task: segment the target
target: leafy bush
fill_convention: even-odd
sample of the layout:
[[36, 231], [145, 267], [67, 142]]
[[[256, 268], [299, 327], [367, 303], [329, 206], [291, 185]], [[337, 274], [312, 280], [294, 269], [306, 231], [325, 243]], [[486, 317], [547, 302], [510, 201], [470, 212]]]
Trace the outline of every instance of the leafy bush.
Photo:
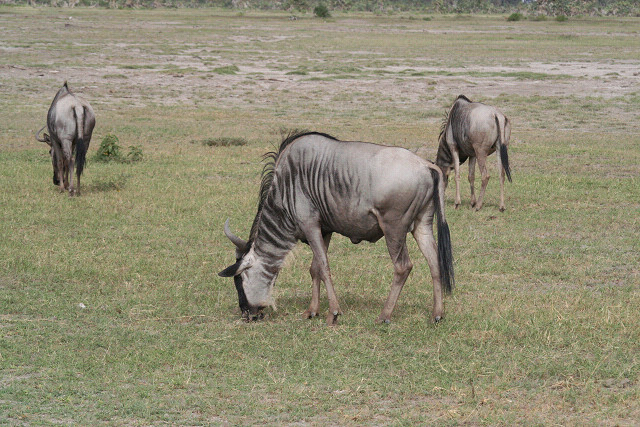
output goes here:
[[512, 13], [507, 19], [507, 21], [512, 22], [519, 21], [525, 18], [524, 17], [521, 13], [515, 12], [517, 13]]
[[143, 159], [143, 154], [142, 149], [138, 146], [129, 146], [129, 151], [126, 156], [122, 155], [118, 137], [112, 134], [107, 134], [102, 141], [95, 156], [95, 160], [101, 162], [111, 162], [111, 161], [123, 163], [129, 163], [138, 162]]
[[554, 19], [558, 22], [566, 22], [568, 19], [569, 18], [565, 15], [559, 15]]
[[331, 15], [328, 8], [324, 4], [320, 4], [315, 7], [313, 12], [316, 17], [323, 18], [329, 18], [332, 16]]
[[115, 135], [111, 134], [107, 134], [103, 139], [97, 152], [95, 158], [96, 161], [105, 162], [116, 161], [121, 159], [119, 140]]

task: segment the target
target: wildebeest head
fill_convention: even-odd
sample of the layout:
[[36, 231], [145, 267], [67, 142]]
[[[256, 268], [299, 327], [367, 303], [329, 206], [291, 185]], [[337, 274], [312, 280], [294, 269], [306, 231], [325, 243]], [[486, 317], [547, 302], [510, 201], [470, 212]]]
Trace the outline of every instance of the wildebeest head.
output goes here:
[[264, 318], [262, 310], [268, 306], [274, 306], [271, 294], [278, 270], [265, 264], [255, 251], [252, 245], [232, 233], [229, 228], [229, 220], [226, 220], [224, 230], [225, 234], [236, 247], [236, 263], [228, 267], [218, 274], [222, 277], [233, 277], [238, 296], [239, 306], [243, 317], [247, 320], [258, 320]]
[[46, 126], [45, 124], [38, 132], [37, 131], [35, 136], [38, 141], [46, 143], [49, 147], [49, 154], [51, 158], [53, 167], [53, 182], [55, 186], [60, 185], [57, 156], [55, 151], [52, 145], [50, 136], [46, 133], [43, 133], [41, 138], [40, 135]]

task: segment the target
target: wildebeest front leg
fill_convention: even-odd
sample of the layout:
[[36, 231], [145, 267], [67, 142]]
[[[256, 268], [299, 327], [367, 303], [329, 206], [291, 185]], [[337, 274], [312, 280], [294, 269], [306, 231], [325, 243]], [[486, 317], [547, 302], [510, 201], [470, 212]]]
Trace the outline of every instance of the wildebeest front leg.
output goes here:
[[318, 274], [321, 281], [325, 283], [329, 304], [329, 311], [327, 315], [327, 324], [331, 326], [337, 324], [338, 320], [338, 316], [342, 314], [333, 285], [328, 260], [325, 243], [323, 237], [319, 228], [315, 227], [307, 230], [305, 234], [313, 253], [313, 260], [312, 264], [316, 262], [315, 269]]
[[406, 229], [402, 230], [391, 229], [381, 226], [385, 234], [385, 238], [390, 256], [394, 266], [394, 275], [389, 295], [385, 303], [381, 313], [378, 319], [379, 322], [389, 323], [391, 315], [401, 291], [408, 276], [411, 271], [413, 266], [410, 260], [406, 244]]
[[57, 165], [55, 172], [57, 171], [58, 175], [58, 184], [60, 192], [64, 192], [68, 186], [67, 171], [64, 163], [63, 158], [62, 150], [58, 148], [55, 148], [56, 152], [55, 158]]
[[[310, 274], [312, 279], [312, 298], [308, 309], [303, 314], [303, 318], [309, 319], [317, 316], [319, 309], [319, 298], [321, 278], [320, 263], [314, 254], [310, 270]], [[328, 234], [323, 237], [325, 251], [328, 249], [332, 234]]]
[[469, 171], [468, 180], [470, 184], [471, 204], [471, 208], [475, 207], [476, 203], [475, 188], [474, 189], [475, 177], [475, 172], [476, 158], [474, 157], [469, 157]]

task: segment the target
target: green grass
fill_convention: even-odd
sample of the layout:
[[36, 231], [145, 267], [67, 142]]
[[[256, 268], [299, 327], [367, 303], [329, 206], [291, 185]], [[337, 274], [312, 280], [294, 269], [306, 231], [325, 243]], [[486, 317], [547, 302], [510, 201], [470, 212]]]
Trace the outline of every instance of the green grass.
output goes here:
[[[506, 28], [504, 16], [435, 16], [430, 20], [334, 12], [332, 21], [289, 20], [286, 13], [246, 12], [243, 17], [224, 10], [113, 10], [0, 7], [3, 42], [0, 106], [0, 293], [0, 419], [11, 425], [207, 425], [211, 424], [412, 425], [633, 425], [640, 417], [640, 258], [640, 141], [638, 92], [626, 70], [598, 79], [561, 70], [554, 74], [528, 70], [528, 62], [613, 65], [639, 62], [631, 42], [640, 30], [640, 19], [573, 19], [562, 24], [524, 20]], [[343, 315], [337, 328], [326, 327], [323, 319], [301, 320], [310, 298], [310, 249], [300, 243], [288, 258], [275, 286], [278, 309], [260, 323], [241, 322], [233, 282], [216, 274], [236, 260], [233, 247], [221, 230], [228, 217], [235, 233], [246, 238], [255, 214], [263, 155], [280, 141], [282, 127], [325, 131], [343, 139], [358, 139], [416, 148], [426, 145], [427, 157], [433, 158], [443, 111], [460, 92], [499, 107], [512, 121], [511, 163], [514, 182], [506, 185], [506, 213], [499, 213], [495, 154], [489, 158], [491, 177], [482, 212], [471, 211], [464, 165], [461, 209], [453, 210], [452, 183], [447, 192], [447, 218], [452, 232], [457, 288], [446, 301], [446, 319], [436, 326], [429, 321], [431, 299], [429, 270], [411, 238], [408, 249], [415, 265], [388, 326], [374, 324], [389, 290], [393, 270], [384, 243], [354, 245], [339, 235], [332, 240], [329, 256]], [[52, 97], [64, 80], [93, 104], [97, 119], [79, 199], [56, 192], [47, 146], [34, 140], [32, 133], [43, 125]], [[101, 140], [115, 133], [121, 147], [141, 147], [145, 161], [133, 163], [93, 161]], [[232, 74], [214, 72], [221, 64], [236, 64]], [[487, 66], [502, 66], [514, 72], [486, 72]], [[244, 140], [241, 146], [208, 142]], [[63, 37], [82, 33], [82, 44]], [[179, 78], [165, 70], [187, 71]], [[323, 291], [321, 310], [328, 309]]]
[[194, 140], [190, 142], [195, 143], [199, 143], [206, 146], [217, 146], [215, 147], [224, 146], [237, 146], [246, 145], [247, 141], [243, 138], [231, 137], [217, 137], [213, 138], [206, 138], [200, 141]]
[[220, 74], [235, 74], [239, 71], [238, 67], [234, 65], [229, 65], [231, 66], [218, 67], [211, 70], [215, 73]]

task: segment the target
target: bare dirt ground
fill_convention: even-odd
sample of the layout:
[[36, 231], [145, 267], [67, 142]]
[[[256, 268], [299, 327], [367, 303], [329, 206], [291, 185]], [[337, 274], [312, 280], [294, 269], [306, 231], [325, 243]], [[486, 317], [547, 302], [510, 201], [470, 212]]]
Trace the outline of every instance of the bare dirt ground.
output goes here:
[[[121, 99], [135, 102], [131, 106], [143, 106], [149, 103], [164, 105], [219, 105], [221, 100], [233, 104], [248, 103], [268, 106], [269, 98], [257, 96], [250, 99], [242, 99], [248, 86], [253, 86], [257, 94], [284, 91], [299, 92], [304, 91], [324, 97], [327, 103], [335, 93], [345, 92], [345, 85], [353, 92], [375, 91], [392, 97], [399, 95], [403, 101], [420, 102], [420, 96], [430, 92], [449, 96], [455, 93], [464, 93], [474, 97], [492, 98], [502, 95], [534, 96], [597, 97], [609, 98], [623, 96], [640, 88], [640, 60], [610, 63], [598, 62], [527, 63], [520, 66], [480, 66], [459, 68], [449, 67], [410, 67], [416, 73], [449, 73], [453, 76], [439, 75], [422, 78], [404, 78], [401, 83], [396, 80], [374, 76], [359, 76], [355, 78], [333, 79], [321, 72], [304, 75], [288, 75], [287, 71], [275, 70], [260, 65], [240, 66], [236, 73], [227, 75], [219, 74], [204, 78], [198, 74], [179, 72], [172, 73], [160, 72], [154, 69], [127, 71], [125, 78], [120, 67], [112, 66], [96, 69], [65, 68], [55, 69], [35, 68], [18, 65], [0, 65], [4, 78], [12, 80], [63, 79], [71, 82], [100, 81], [110, 86], [125, 86], [132, 90], [119, 94]], [[177, 56], [163, 57], [159, 66], [174, 65], [190, 69], [197, 69], [202, 63]], [[537, 73], [564, 77], [525, 81], [512, 77], [498, 77], [499, 73]], [[400, 73], [408, 68], [395, 66], [382, 70], [391, 73]], [[100, 85], [87, 85], [76, 90], [94, 92]], [[489, 77], [475, 77], [474, 73], [493, 74]], [[118, 96], [118, 91], [112, 90], [111, 96]]]
[[[58, 81], [68, 80], [76, 90], [101, 101], [107, 109], [124, 103], [133, 108], [154, 105], [214, 106], [228, 108], [272, 108], [274, 104], [297, 106], [309, 100], [327, 105], [338, 101], [350, 104], [350, 108], [375, 109], [379, 107], [431, 111], [434, 118], [459, 93], [486, 101], [498, 97], [597, 97], [608, 99], [623, 96], [638, 90], [640, 79], [640, 58], [628, 53], [601, 59], [597, 49], [579, 44], [582, 38], [619, 37], [632, 51], [638, 40], [632, 29], [617, 35], [596, 27], [563, 28], [550, 52], [525, 52], [522, 58], [504, 57], [488, 43], [485, 52], [478, 52], [477, 48], [448, 54], [447, 37], [503, 37], [504, 49], [512, 49], [508, 43], [513, 37], [546, 38], [557, 36], [538, 28], [513, 28], [500, 25], [465, 29], [455, 23], [420, 24], [413, 21], [385, 21], [373, 24], [365, 19], [348, 19], [321, 25], [311, 21], [277, 22], [229, 17], [229, 28], [219, 28], [225, 17], [193, 25], [182, 17], [173, 21], [124, 19], [101, 23], [91, 15], [71, 16], [60, 14], [49, 21], [53, 30], [41, 39], [28, 44], [21, 41], [30, 35], [11, 34], [18, 37], [0, 42], [0, 51], [6, 59], [0, 62], [2, 96], [33, 96], [34, 101], [40, 98], [40, 87], [36, 89], [33, 83], [40, 81], [42, 89]], [[22, 20], [36, 19], [28, 15], [4, 18], [8, 28]], [[224, 65], [236, 67], [228, 74], [215, 71]], [[57, 37], [68, 39], [67, 43], [52, 49]], [[26, 89], [15, 82], [27, 82], [35, 90]], [[85, 41], [82, 37], [85, 31], [94, 32]], [[123, 32], [120, 38], [104, 32]], [[302, 65], [304, 72], [295, 73]], [[316, 43], [326, 37], [326, 42]]]

